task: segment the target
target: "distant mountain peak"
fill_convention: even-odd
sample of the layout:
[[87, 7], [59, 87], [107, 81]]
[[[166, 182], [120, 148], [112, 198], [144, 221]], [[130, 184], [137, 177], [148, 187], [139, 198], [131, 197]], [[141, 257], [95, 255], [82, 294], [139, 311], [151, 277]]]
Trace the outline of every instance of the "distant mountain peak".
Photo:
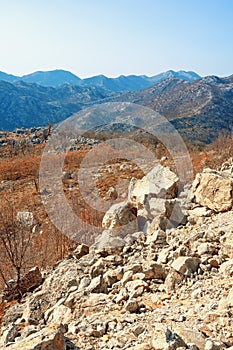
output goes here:
[[40, 85], [47, 86], [51, 86], [55, 87], [61, 85], [67, 84], [67, 83], [75, 85], [77, 85], [81, 79], [72, 73], [68, 71], [60, 69], [55, 69], [57, 70], [45, 71], [37, 71], [27, 75], [22, 76], [20, 79], [28, 83], [36, 83]]
[[215, 83], [219, 84], [220, 83], [224, 83], [223, 79], [220, 78], [216, 76], [212, 75], [213, 76], [207, 76], [203, 78], [202, 79], [203, 82], [208, 83]]
[[116, 78], [109, 78], [102, 74], [82, 79], [77, 76], [69, 71], [62, 69], [54, 69], [56, 70], [45, 71], [39, 70], [35, 72], [25, 75], [21, 77], [15, 76], [2, 72], [0, 72], [0, 80], [11, 82], [17, 81], [21, 80], [27, 83], [35, 83], [43, 86], [47, 86], [56, 87], [66, 84], [85, 86], [100, 87], [111, 91], [118, 92], [135, 91], [139, 90], [144, 89], [157, 83], [169, 77], [175, 77], [180, 78], [183, 80], [192, 81], [200, 78], [200, 76], [194, 72], [188, 71], [181, 71], [175, 72], [174, 70], [170, 70], [151, 77], [144, 75], [121, 75]]
[[11, 82], [12, 82], [16, 80], [20, 78], [16, 76], [15, 76], [11, 74], [10, 74], [0, 71], [0, 80]]

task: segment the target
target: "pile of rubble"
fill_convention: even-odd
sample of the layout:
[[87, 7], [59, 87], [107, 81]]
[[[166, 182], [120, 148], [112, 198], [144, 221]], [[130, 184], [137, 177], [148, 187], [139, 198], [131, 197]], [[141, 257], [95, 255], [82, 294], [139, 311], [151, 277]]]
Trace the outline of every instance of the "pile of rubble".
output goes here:
[[[54, 132], [53, 128], [49, 126], [50, 127], [40, 127], [27, 129], [21, 128], [23, 129], [17, 129], [11, 132], [4, 131], [0, 132], [0, 147], [11, 146], [13, 149], [16, 148], [42, 144], [47, 142], [50, 135]], [[77, 135], [79, 136], [70, 139], [70, 151], [76, 150], [80, 150], [84, 146], [93, 147], [99, 144], [99, 141], [93, 138], [89, 138], [84, 136]]]
[[75, 349], [87, 350], [96, 349], [162, 350], [175, 349], [210, 350], [233, 349], [233, 196], [233, 177], [229, 168], [219, 171], [207, 169], [196, 177], [192, 187], [182, 188], [176, 175], [167, 168], [158, 165], [141, 180], [134, 179], [130, 182], [128, 199], [122, 203], [113, 205], [105, 215], [103, 222], [103, 231], [91, 247], [81, 245], [66, 259], [59, 262], [53, 271], [44, 275], [44, 281], [37, 289], [24, 295], [21, 301], [6, 309], [2, 326], [2, 334], [0, 348], [12, 350], [19, 349], [29, 350], [36, 349], [62, 350]]

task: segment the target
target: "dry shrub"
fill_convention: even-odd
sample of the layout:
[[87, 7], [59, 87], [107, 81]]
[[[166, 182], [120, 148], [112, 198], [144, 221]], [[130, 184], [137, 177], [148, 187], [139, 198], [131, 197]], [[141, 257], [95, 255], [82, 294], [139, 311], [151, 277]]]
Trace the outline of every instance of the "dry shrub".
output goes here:
[[221, 132], [218, 137], [214, 140], [212, 144], [207, 147], [207, 150], [209, 153], [211, 155], [206, 163], [206, 166], [208, 166], [212, 168], [217, 168], [221, 167], [222, 163], [223, 163], [233, 157], [233, 133], [227, 132]]
[[233, 133], [227, 132], [221, 132], [217, 138], [209, 145], [205, 146], [204, 150], [200, 151], [197, 147], [195, 150], [194, 146], [190, 152], [193, 165], [194, 172], [195, 174], [201, 172], [205, 168], [219, 169], [223, 163], [233, 157]]
[[0, 179], [3, 180], [10, 180], [15, 181], [21, 179], [25, 179], [29, 177], [33, 177], [38, 176], [38, 172], [40, 161], [40, 157], [38, 156], [31, 156], [25, 159], [5, 159], [1, 160], [0, 165]]
[[[35, 266], [42, 268], [53, 266], [58, 261], [64, 258], [77, 244], [61, 233], [46, 217], [42, 203], [37, 203], [37, 206], [33, 205], [33, 198], [29, 198], [29, 192], [21, 197], [21, 201], [15, 203], [15, 199], [12, 195], [13, 201], [3, 197], [0, 208], [0, 288], [4, 285], [8, 286], [8, 280], [13, 279], [19, 284], [23, 276], [31, 268]], [[27, 227], [17, 220], [17, 213], [20, 211], [28, 211], [33, 214], [33, 224]]]
[[14, 278], [18, 287], [21, 280], [22, 274], [27, 270], [29, 263], [28, 251], [30, 250], [32, 244], [33, 238], [33, 233], [32, 229], [33, 223], [32, 221], [19, 219], [17, 216], [17, 211], [11, 201], [5, 197], [1, 203], [0, 210], [0, 238], [1, 254], [0, 259], [1, 261], [0, 274], [6, 285], [9, 286], [7, 281], [9, 277]]

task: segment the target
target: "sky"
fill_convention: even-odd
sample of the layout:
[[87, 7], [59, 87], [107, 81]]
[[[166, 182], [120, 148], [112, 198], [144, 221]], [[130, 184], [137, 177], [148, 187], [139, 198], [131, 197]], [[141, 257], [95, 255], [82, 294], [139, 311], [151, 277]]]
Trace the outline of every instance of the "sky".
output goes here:
[[170, 69], [177, 70], [192, 70], [203, 76], [210, 75], [227, 76], [233, 74], [233, 0], [227, 0], [0, 0], [0, 71], [20, 76], [40, 70], [44, 71], [58, 69], [68, 70], [82, 78], [100, 74], [111, 77], [133, 74], [145, 74], [151, 76]]

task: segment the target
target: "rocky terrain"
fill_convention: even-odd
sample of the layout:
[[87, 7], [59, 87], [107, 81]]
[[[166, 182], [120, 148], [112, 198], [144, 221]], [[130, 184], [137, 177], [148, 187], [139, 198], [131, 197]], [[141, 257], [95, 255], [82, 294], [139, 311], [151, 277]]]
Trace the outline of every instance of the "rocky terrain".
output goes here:
[[144, 105], [151, 108], [167, 118], [182, 135], [193, 141], [198, 140], [207, 143], [214, 139], [221, 130], [231, 130], [232, 126], [233, 81], [233, 75], [226, 78], [219, 78], [214, 76], [204, 77], [204, 78], [189, 82], [173, 77], [167, 79], [153, 86], [143, 90], [129, 93], [112, 99], [119, 101], [126, 101]]
[[[37, 127], [26, 129], [22, 128], [18, 128], [11, 132], [0, 131], [0, 147], [4, 147], [11, 146], [13, 151], [18, 148], [21, 148], [29, 146], [33, 146], [45, 143], [48, 139], [48, 137], [54, 132], [53, 127], [50, 125], [46, 127]], [[74, 139], [70, 140], [70, 150], [77, 150], [81, 149], [83, 145], [93, 146], [99, 143], [99, 141], [94, 139], [82, 136], [78, 136]]]
[[131, 179], [128, 196], [123, 202], [113, 205], [106, 213], [102, 221], [103, 231], [91, 247], [81, 244], [65, 259], [60, 261], [53, 269], [42, 271], [35, 267], [23, 278], [24, 294], [20, 301], [13, 301], [14, 280], [11, 289], [5, 289], [2, 296], [1, 349], [18, 350], [46, 349], [51, 350], [80, 349], [84, 350], [99, 349], [163, 350], [174, 349], [212, 350], [233, 349], [233, 196], [233, 162], [231, 158], [217, 170], [207, 169], [196, 176], [192, 186], [179, 184], [179, 178], [167, 167], [157, 164], [142, 180]]

